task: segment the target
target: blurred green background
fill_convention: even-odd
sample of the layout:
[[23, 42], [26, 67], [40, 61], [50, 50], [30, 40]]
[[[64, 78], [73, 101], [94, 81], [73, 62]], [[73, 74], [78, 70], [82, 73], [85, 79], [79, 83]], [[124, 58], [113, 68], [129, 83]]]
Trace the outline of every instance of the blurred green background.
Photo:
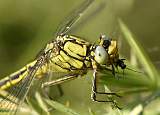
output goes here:
[[[77, 8], [78, 5], [85, 0], [13, 0], [0, 0], [0, 79], [7, 75], [17, 70], [29, 62], [34, 59], [37, 54], [45, 45], [49, 41], [56, 38], [53, 38], [54, 33], [59, 25], [65, 18], [70, 16], [70, 12]], [[130, 52], [128, 44], [124, 41], [119, 30], [117, 19], [120, 17], [127, 25], [131, 31], [138, 39], [152, 61], [155, 66], [159, 69], [160, 67], [160, 41], [159, 37], [160, 25], [160, 1], [158, 0], [150, 1], [152, 0], [95, 0], [93, 4], [87, 10], [82, 17], [71, 30], [70, 34], [74, 34], [82, 37], [91, 42], [96, 41], [102, 33], [112, 37], [116, 39], [120, 42], [120, 51], [122, 56], [130, 60]], [[63, 87], [65, 95], [64, 101], [69, 100], [74, 109], [84, 115], [87, 114], [89, 106], [95, 106], [92, 108], [102, 105], [96, 111], [96, 115], [103, 114], [110, 114], [108, 109], [106, 112], [106, 104], [95, 104], [90, 100], [91, 82], [90, 77], [86, 77], [88, 78], [83, 78], [73, 81], [64, 84]], [[79, 100], [78, 102], [74, 102], [75, 100]], [[83, 103], [80, 102], [84, 99]]]

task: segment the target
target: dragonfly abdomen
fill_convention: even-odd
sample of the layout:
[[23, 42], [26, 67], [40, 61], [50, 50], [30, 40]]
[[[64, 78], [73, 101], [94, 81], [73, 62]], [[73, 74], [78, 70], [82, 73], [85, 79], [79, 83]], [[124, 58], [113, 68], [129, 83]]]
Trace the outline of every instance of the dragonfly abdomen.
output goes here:
[[8, 88], [13, 86], [18, 83], [27, 76], [28, 72], [29, 72], [29, 68], [34, 66], [34, 65], [36, 61], [34, 61], [30, 63], [25, 66], [19, 70], [13, 73], [1, 80], [0, 81], [0, 90], [3, 90], [8, 89]]

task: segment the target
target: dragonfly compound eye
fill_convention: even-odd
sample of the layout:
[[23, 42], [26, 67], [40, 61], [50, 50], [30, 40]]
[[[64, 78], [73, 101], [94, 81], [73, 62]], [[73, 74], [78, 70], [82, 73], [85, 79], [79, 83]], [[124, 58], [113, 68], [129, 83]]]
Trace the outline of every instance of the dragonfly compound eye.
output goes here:
[[103, 46], [106, 50], [107, 48], [108, 50], [108, 48], [111, 43], [112, 42], [108, 39], [106, 39], [105, 41], [104, 39]]
[[108, 58], [108, 55], [105, 49], [103, 49], [105, 48], [101, 46], [97, 46], [95, 50], [95, 59], [97, 63], [101, 64], [105, 64]]
[[106, 35], [101, 35], [100, 38], [100, 45], [102, 45], [105, 49], [109, 49], [107, 48], [109, 47], [111, 43], [111, 39], [105, 36]]

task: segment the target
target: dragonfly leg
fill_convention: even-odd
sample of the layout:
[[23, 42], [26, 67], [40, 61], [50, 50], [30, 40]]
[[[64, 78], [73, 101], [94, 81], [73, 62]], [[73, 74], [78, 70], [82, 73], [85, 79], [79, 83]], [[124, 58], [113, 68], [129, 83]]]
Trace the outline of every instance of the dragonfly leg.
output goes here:
[[60, 84], [57, 85], [57, 87], [61, 98], [61, 95], [62, 97], [64, 93], [62, 88]]
[[[118, 77], [115, 70], [115, 66], [113, 64], [112, 66], [112, 73], [114, 77], [118, 79]], [[117, 67], [116, 69], [118, 69]]]
[[115, 77], [115, 68], [113, 64], [112, 67], [112, 73]]
[[42, 86], [41, 86], [43, 90], [44, 88], [43, 92], [47, 98], [48, 97], [50, 99], [51, 99], [53, 98], [49, 96], [47, 91], [45, 89], [48, 87], [55, 85], [57, 85], [58, 89], [60, 92], [60, 96], [64, 95], [63, 94], [63, 91], [60, 85], [62, 83], [66, 81], [72, 80], [76, 78], [77, 78], [78, 75], [76, 74], [74, 75], [70, 75], [63, 77], [59, 79], [53, 80], [49, 82], [42, 83]]
[[[48, 87], [43, 87], [42, 90], [43, 94], [48, 98], [52, 100], [52, 98], [49, 94], [49, 90]], [[62, 97], [64, 94], [63, 90], [60, 84], [55, 85], [57, 86], [57, 89], [59, 93], [58, 97]]]
[[77, 78], [78, 75], [76, 73], [75, 75], [71, 75], [58, 79], [48, 82], [43, 83], [41, 87], [43, 87], [41, 88], [51, 86], [55, 85], [60, 84], [66, 81], [72, 80], [76, 78]]
[[111, 100], [101, 100], [97, 99], [97, 94], [102, 94], [109, 95], [113, 95], [117, 97], [120, 97], [118, 94], [114, 93], [100, 92], [97, 91], [97, 75], [96, 77], [97, 72], [98, 71], [94, 70], [93, 77], [92, 89], [92, 93], [91, 96], [92, 100], [98, 102], [109, 102], [113, 103], [113, 104], [116, 108], [121, 109], [113, 99]]

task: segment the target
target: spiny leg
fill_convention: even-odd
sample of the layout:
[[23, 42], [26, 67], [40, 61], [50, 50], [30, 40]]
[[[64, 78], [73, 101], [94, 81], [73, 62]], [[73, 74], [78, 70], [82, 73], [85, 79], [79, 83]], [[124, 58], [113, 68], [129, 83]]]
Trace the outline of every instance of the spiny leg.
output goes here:
[[[47, 90], [46, 87], [41, 89], [43, 90], [42, 91], [45, 96], [50, 99], [53, 100], [53, 98], [54, 97], [50, 96], [49, 91], [50, 93], [50, 89]], [[55, 98], [60, 97], [62, 97], [64, 94], [63, 90], [60, 84], [56, 85], [57, 87], [57, 88], [59, 95], [57, 96], [55, 96]]]
[[78, 75], [76, 74], [74, 75], [68, 75], [64, 77], [59, 79], [53, 80], [52, 81], [43, 83], [41, 87], [43, 88], [46, 87], [60, 84], [66, 81], [72, 80], [76, 78], [77, 78]]
[[[64, 77], [54, 80], [48, 82], [42, 83], [42, 87], [41, 85], [42, 89], [44, 89], [44, 92], [43, 92], [46, 96], [47, 93], [45, 89], [46, 88], [54, 85], [58, 85], [57, 86], [60, 90], [61, 91], [60, 94], [63, 95], [63, 92], [60, 86], [60, 84], [66, 81], [69, 81], [74, 79], [77, 78], [78, 75], [76, 74], [74, 75], [68, 75]], [[51, 99], [53, 99], [51, 97], [47, 95], [48, 98]]]
[[115, 69], [113, 64], [112, 67], [112, 73], [115, 77]]
[[[57, 85], [58, 89], [59, 87], [62, 92], [62, 95], [63, 95], [63, 91], [61, 89], [61, 88], [60, 84], [66, 81], [69, 81], [74, 79], [77, 78], [78, 74], [74, 74], [76, 75], [68, 75], [64, 77], [59, 79], [53, 80], [52, 81], [43, 83], [41, 87], [44, 89], [43, 92], [45, 96], [49, 99], [53, 100], [52, 97], [49, 96], [45, 89], [45, 88], [50, 86]], [[52, 108], [47, 109], [50, 111], [54, 109]], [[61, 93], [61, 92], [60, 91], [60, 93]]]
[[49, 93], [51, 89], [48, 88], [50, 87], [45, 87], [41, 89], [42, 92], [45, 97], [51, 100], [57, 99], [55, 98], [60, 97], [62, 97], [64, 94], [63, 90], [60, 84], [58, 84], [56, 85], [58, 89], [57, 89], [59, 94], [57, 95], [59, 96], [54, 96], [54, 99], [53, 99], [52, 95], [49, 94], [51, 93]]
[[113, 103], [113, 104], [116, 108], [121, 109], [114, 100], [101, 100], [97, 99], [97, 94], [102, 94], [109, 95], [113, 95], [119, 97], [121, 97], [115, 93], [99, 92], [97, 90], [97, 75], [96, 77], [97, 72], [98, 71], [94, 70], [93, 77], [92, 88], [92, 92], [91, 97], [93, 101], [100, 102], [109, 102]]
[[64, 93], [62, 88], [60, 84], [57, 85], [57, 87], [61, 98], [61, 95], [62, 97]]
[[[112, 63], [112, 72], [113, 76], [117, 79], [119, 79], [119, 78], [116, 73], [115, 68], [115, 67]], [[116, 66], [116, 68], [118, 72], [118, 68]]]

